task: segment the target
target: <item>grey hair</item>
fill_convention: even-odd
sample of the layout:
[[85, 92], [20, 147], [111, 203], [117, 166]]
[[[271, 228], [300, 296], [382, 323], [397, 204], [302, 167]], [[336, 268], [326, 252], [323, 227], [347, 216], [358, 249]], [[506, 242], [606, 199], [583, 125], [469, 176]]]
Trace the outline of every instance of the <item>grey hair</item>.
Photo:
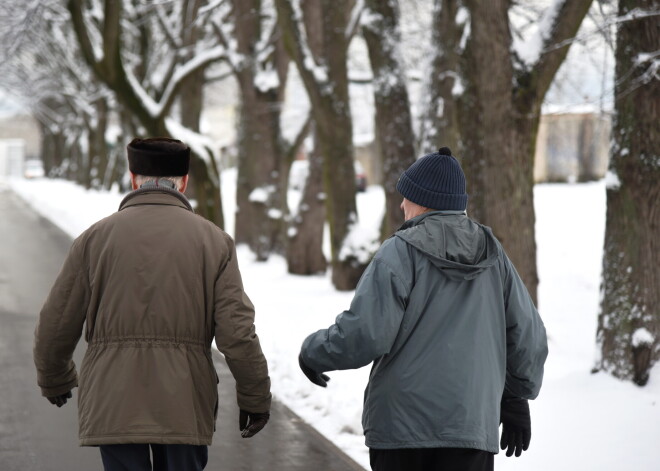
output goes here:
[[175, 184], [176, 188], [179, 189], [183, 186], [183, 176], [159, 176], [161, 177], [139, 175], [135, 175], [135, 181], [138, 188], [149, 181], [167, 180]]

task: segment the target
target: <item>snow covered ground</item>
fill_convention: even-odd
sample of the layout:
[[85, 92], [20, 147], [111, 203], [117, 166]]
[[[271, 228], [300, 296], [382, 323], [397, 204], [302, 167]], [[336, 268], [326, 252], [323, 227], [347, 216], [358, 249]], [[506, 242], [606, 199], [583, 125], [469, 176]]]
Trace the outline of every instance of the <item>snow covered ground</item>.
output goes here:
[[[537, 185], [535, 192], [539, 273], [541, 281], [539, 291], [540, 310], [549, 334], [550, 350], [543, 389], [538, 399], [531, 403], [533, 433], [530, 449], [519, 458], [506, 458], [502, 452], [496, 458], [496, 469], [533, 471], [580, 470], [618, 471], [623, 469], [649, 471], [660, 469], [660, 365], [652, 372], [649, 384], [644, 389], [602, 374], [589, 374], [596, 354], [595, 339], [605, 212], [605, 185], [599, 183]], [[274, 395], [368, 469], [368, 452], [364, 445], [360, 422], [363, 389], [366, 384], [369, 368], [329, 373], [332, 379], [326, 390], [310, 384], [298, 369], [297, 360], [300, 345], [307, 334], [331, 324], [336, 315], [348, 307], [353, 294], [336, 292], [331, 286], [329, 275], [306, 277], [287, 275], [285, 260], [275, 256], [265, 263], [257, 263], [247, 248], [239, 247], [239, 261], [246, 288], [257, 309], [257, 330], [269, 363]], [[39, 212], [74, 237], [95, 221], [115, 211], [123, 196], [116, 192], [87, 191], [67, 181], [39, 179], [30, 181], [17, 179], [7, 183]], [[358, 208], [364, 230], [376, 230], [384, 198], [381, 188], [371, 186], [366, 193], [358, 194]], [[232, 228], [235, 173], [226, 171], [223, 177], [223, 197], [228, 228]]]

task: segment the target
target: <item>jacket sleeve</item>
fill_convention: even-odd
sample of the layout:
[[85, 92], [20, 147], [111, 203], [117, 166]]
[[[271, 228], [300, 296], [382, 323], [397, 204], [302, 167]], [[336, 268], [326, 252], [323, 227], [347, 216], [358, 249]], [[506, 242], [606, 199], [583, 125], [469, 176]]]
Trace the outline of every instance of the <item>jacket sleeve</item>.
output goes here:
[[506, 325], [507, 359], [505, 394], [526, 399], [533, 399], [538, 396], [542, 383], [545, 361], [548, 354], [548, 348], [545, 328], [540, 316], [525, 286], [510, 260], [504, 254], [504, 293]]
[[87, 272], [82, 265], [83, 249], [80, 237], [73, 244], [61, 270], [42, 308], [35, 331], [33, 355], [37, 373], [37, 380], [44, 397], [58, 396], [67, 392], [78, 385], [76, 369], [73, 359], [73, 354], [82, 332], [89, 300], [89, 288]]
[[229, 240], [229, 258], [216, 279], [214, 297], [215, 337], [216, 345], [225, 358], [228, 366], [236, 381], [237, 399], [238, 406], [243, 410], [254, 413], [269, 412], [271, 404], [270, 381], [267, 362], [261, 348], [254, 324], [255, 314], [254, 307], [244, 290], [240, 273], [234, 243]]
[[403, 275], [392, 267], [400, 266], [399, 261], [403, 262], [396, 248], [395, 239], [389, 239], [383, 245], [363, 274], [356, 288], [355, 294], [349, 309], [338, 315], [334, 324], [307, 337], [303, 343], [301, 352], [304, 363], [316, 372], [359, 368], [386, 354], [391, 350], [399, 330], [406, 308], [411, 287], [411, 281], [406, 282]]

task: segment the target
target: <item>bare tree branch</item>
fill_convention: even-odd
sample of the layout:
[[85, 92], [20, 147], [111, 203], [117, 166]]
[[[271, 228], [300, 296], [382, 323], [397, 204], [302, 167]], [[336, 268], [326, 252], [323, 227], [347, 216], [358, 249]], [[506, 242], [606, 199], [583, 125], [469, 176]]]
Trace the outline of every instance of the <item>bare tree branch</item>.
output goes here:
[[544, 38], [541, 55], [528, 74], [533, 84], [534, 92], [532, 96], [521, 96], [524, 101], [524, 108], [531, 112], [539, 108], [545, 95], [553, 80], [557, 71], [563, 62], [571, 45], [569, 44], [553, 49], [549, 48], [575, 36], [584, 18], [589, 10], [592, 0], [564, 0], [556, 13], [548, 36]]

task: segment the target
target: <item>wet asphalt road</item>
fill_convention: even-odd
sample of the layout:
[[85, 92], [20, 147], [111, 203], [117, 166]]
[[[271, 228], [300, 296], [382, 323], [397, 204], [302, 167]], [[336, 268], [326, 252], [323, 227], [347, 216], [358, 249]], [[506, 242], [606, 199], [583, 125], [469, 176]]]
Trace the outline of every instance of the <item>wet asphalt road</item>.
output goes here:
[[[102, 470], [98, 449], [91, 447], [78, 447], [76, 389], [73, 401], [58, 409], [41, 396], [37, 385], [32, 356], [33, 333], [39, 311], [58, 272], [71, 243], [70, 238], [42, 217], [35, 214], [23, 201], [0, 183], [0, 471], [37, 471]], [[220, 379], [220, 409], [213, 446], [209, 448], [209, 463], [206, 469], [228, 471], [286, 470], [338, 471], [363, 469], [284, 406], [274, 401], [269, 425], [252, 439], [242, 439], [238, 430], [238, 411], [235, 401], [235, 384], [219, 352], [216, 356], [216, 366]], [[79, 366], [86, 343], [81, 340], [74, 358]]]

